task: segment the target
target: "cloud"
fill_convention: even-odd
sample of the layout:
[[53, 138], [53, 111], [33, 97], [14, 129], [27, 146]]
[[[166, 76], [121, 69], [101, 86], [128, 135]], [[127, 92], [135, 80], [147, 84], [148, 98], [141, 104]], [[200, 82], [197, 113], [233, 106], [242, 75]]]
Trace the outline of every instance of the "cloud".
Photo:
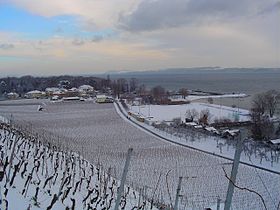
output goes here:
[[93, 42], [98, 42], [102, 41], [105, 37], [101, 35], [94, 35], [91, 40]]
[[259, 15], [263, 15], [273, 13], [279, 12], [278, 13], [280, 12], [280, 1], [277, 2], [275, 2], [275, 4], [270, 5], [259, 12]]
[[229, 20], [253, 16], [269, 6], [274, 4], [273, 0], [264, 1], [262, 0], [244, 0], [240, 1], [232, 0], [175, 0], [172, 1], [168, 0], [143, 0], [134, 11], [129, 14], [122, 14], [120, 17], [120, 22], [119, 24], [120, 28], [132, 31], [149, 31], [162, 28], [177, 27], [187, 25], [198, 25]]
[[79, 16], [85, 20], [88, 20], [87, 28], [103, 28], [110, 27], [115, 24], [118, 18], [120, 12], [129, 11], [139, 0], [76, 0], [21, 0], [9, 0], [9, 2], [15, 4], [17, 7], [22, 8], [30, 12], [30, 13], [46, 17], [51, 17], [63, 15], [72, 15]]
[[78, 46], [86, 44], [85, 43], [83, 40], [79, 39], [78, 40], [77, 38], [73, 40], [72, 43], [72, 44]]
[[0, 49], [5, 50], [9, 50], [15, 47], [13, 44], [12, 44], [2, 43], [4, 44], [0, 44]]

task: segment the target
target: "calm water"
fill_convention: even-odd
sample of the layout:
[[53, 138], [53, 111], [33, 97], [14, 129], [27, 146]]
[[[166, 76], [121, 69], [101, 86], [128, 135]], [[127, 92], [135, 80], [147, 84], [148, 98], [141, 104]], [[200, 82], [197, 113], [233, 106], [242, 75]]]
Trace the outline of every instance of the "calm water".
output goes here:
[[122, 77], [127, 78], [135, 77], [142, 83], [146, 85], [149, 88], [160, 85], [169, 90], [177, 90], [183, 87], [190, 89], [197, 90], [218, 92], [225, 93], [240, 93], [238, 92], [246, 93], [251, 95], [272, 89], [280, 90], [280, 71], [272, 72], [241, 72], [217, 72], [197, 71], [199, 72], [180, 73], [176, 73], [172, 74], [171, 72], [167, 73], [151, 73], [143, 74], [145, 73], [137, 74], [138, 73], [131, 74], [127, 74], [113, 75], [112, 78]]

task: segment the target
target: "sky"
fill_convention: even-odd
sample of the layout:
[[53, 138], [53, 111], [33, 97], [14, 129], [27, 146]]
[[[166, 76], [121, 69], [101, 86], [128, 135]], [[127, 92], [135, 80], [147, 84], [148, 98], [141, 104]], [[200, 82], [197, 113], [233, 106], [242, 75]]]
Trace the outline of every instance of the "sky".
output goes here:
[[90, 74], [117, 71], [136, 71], [174, 68], [216, 66], [227, 67], [280, 67], [280, 0], [274, 0], [39, 0], [0, 0], [0, 76], [45, 75], [74, 74]]

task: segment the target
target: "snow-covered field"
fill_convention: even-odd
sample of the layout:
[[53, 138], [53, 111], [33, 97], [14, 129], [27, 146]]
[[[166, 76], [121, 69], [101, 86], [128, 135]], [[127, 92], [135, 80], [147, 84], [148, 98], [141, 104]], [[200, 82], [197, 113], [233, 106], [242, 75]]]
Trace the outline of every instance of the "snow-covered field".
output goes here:
[[[64, 209], [114, 209], [119, 182], [113, 178], [113, 172], [105, 171], [101, 164], [94, 166], [78, 154], [68, 150], [67, 146], [54, 141], [50, 139], [39, 139], [36, 137], [27, 135], [16, 129], [11, 129], [7, 124], [0, 124], [0, 151], [4, 169], [5, 176], [0, 185], [3, 210], [4, 209], [16, 210], [35, 209], [59, 210]], [[121, 201], [120, 207], [123, 209], [138, 209], [144, 206], [147, 208], [157, 209], [151, 205], [152, 204], [143, 198], [144, 193], [140, 194], [130, 187], [126, 186]], [[13, 150], [13, 156], [11, 156]]]
[[[153, 126], [149, 124], [140, 122], [134, 118], [128, 115], [127, 111], [120, 105], [123, 113], [119, 112], [120, 116], [126, 115], [123, 119], [135, 125], [139, 125], [142, 130], [151, 134], [151, 135], [155, 134], [171, 142], [200, 150], [205, 152], [232, 159], [234, 158], [235, 149], [237, 143], [236, 140], [225, 139], [218, 136], [212, 136], [205, 133], [200, 132], [191, 128], [173, 128], [168, 126], [160, 129]], [[248, 139], [243, 143], [243, 151], [241, 155], [241, 162], [280, 173], [280, 151], [265, 148], [252, 140]], [[116, 107], [118, 111], [118, 106], [116, 106]], [[127, 120], [128, 117], [131, 120]]]
[[[1, 106], [0, 115], [9, 116], [12, 112], [14, 121], [22, 126], [22, 129], [26, 129], [40, 134], [49, 138], [59, 139], [68, 143], [68, 147], [76, 152], [80, 152], [87, 160], [96, 165], [99, 161], [106, 168], [111, 167], [118, 179], [122, 170], [124, 159], [124, 155], [129, 147], [133, 147], [134, 151], [128, 176], [127, 184], [136, 189], [146, 188], [146, 195], [167, 204], [174, 203], [179, 176], [183, 177], [182, 189], [180, 201], [180, 209], [188, 209], [196, 210], [215, 205], [218, 197], [224, 201], [228, 183], [222, 168], [224, 168], [229, 175], [231, 167], [230, 161], [170, 143], [164, 141], [144, 132], [122, 119], [117, 113], [112, 104], [79, 103], [72, 103], [47, 104], [45, 112], [37, 112], [37, 106], [28, 105], [22, 106]], [[263, 196], [268, 209], [276, 210], [280, 195], [280, 179], [279, 175], [240, 164], [237, 180], [238, 185], [255, 190]], [[260, 199], [254, 194], [245, 191], [235, 190], [233, 201], [233, 209], [264, 209]]]
[[[233, 121], [237, 118], [241, 121], [249, 121], [249, 111], [247, 110], [218, 105], [212, 104], [200, 103], [192, 102], [194, 103], [179, 105], [151, 105], [133, 106], [129, 106], [132, 112], [139, 114], [145, 117], [152, 117], [151, 120], [154, 121], [171, 121], [175, 118], [179, 118], [184, 119], [186, 111], [194, 109], [199, 113], [203, 110], [208, 109], [210, 113], [210, 123], [214, 122], [216, 118], [217, 119], [222, 119], [227, 118]], [[198, 115], [195, 121], [200, 116]]]

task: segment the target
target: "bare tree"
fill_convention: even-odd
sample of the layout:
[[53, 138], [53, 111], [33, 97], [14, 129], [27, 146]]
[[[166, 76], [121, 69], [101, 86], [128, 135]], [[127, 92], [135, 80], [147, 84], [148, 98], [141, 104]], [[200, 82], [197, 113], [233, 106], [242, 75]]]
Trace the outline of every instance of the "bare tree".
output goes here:
[[155, 100], [156, 101], [158, 102], [162, 100], [166, 93], [165, 89], [161, 86], [157, 86], [153, 88], [152, 87], [151, 93], [153, 97]]
[[207, 125], [209, 124], [210, 116], [211, 118], [209, 109], [203, 109], [205, 110], [201, 110], [200, 114], [199, 123], [202, 124]]
[[190, 111], [190, 109], [186, 111], [185, 115], [189, 122], [190, 121], [195, 121], [193, 120], [199, 116], [199, 114], [195, 109], [191, 109]]
[[145, 95], [147, 91], [146, 88], [147, 87], [143, 84], [139, 86], [137, 93], [140, 95]]
[[280, 93], [275, 90], [270, 90], [266, 92], [265, 91], [264, 96], [265, 102], [267, 110], [271, 118], [272, 117], [273, 117], [279, 101], [280, 101]]
[[262, 114], [262, 110], [256, 109], [252, 109], [250, 113], [251, 120], [252, 122], [251, 131], [253, 139], [258, 140], [266, 140], [270, 138], [272, 136], [273, 132], [273, 123], [272, 123], [267, 115]]
[[252, 101], [252, 109], [258, 110], [258, 111], [262, 114], [268, 113], [270, 117], [273, 117], [276, 110], [279, 102], [280, 102], [280, 94], [278, 91], [274, 90], [269, 90], [269, 91], [255, 95]]
[[185, 88], [181, 88], [179, 91], [179, 93], [183, 96], [184, 100], [186, 97], [187, 95], [188, 97], [189, 93], [187, 89]]
[[131, 78], [129, 82], [129, 84], [130, 88], [129, 86], [130, 92], [136, 91], [135, 90], [137, 89], [139, 81], [138, 83], [138, 80], [135, 78]]
[[265, 98], [263, 93], [262, 93], [255, 95], [252, 101], [252, 109], [257, 110], [259, 110], [257, 111], [261, 113], [259, 114], [263, 114], [265, 113], [266, 105]]

